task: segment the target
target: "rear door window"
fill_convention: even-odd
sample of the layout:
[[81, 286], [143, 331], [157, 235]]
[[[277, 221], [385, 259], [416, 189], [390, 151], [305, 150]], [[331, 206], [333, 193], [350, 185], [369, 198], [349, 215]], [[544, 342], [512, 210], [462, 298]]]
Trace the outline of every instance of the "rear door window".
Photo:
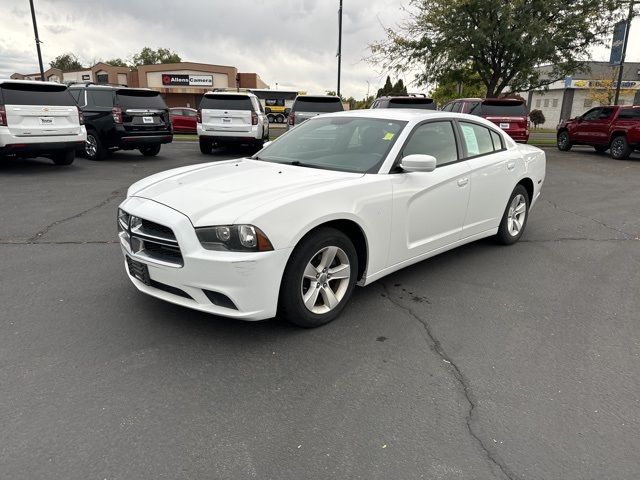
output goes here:
[[116, 94], [116, 105], [124, 109], [167, 109], [166, 103], [159, 93], [154, 91], [138, 90], [130, 89], [132, 90], [118, 90]]
[[205, 95], [202, 100], [200, 107], [201, 109], [224, 110], [233, 110], [252, 111], [252, 105], [251, 98], [246, 95]]
[[89, 103], [96, 106], [101, 107], [106, 107], [110, 108], [113, 107], [113, 93], [110, 91], [105, 91], [89, 90], [87, 91], [88, 95]]
[[66, 86], [42, 82], [42, 85], [38, 84], [23, 84], [6, 82], [0, 86], [1, 96], [2, 100], [5, 105], [36, 105], [59, 106], [75, 106], [76, 102], [68, 90]]
[[626, 109], [621, 109], [620, 114], [619, 112], [618, 118], [623, 119], [633, 119], [640, 120], [640, 108], [624, 108]]
[[323, 113], [343, 111], [342, 104], [339, 99], [331, 97], [298, 97], [295, 102], [293, 109], [302, 112], [319, 112]]
[[490, 129], [476, 124], [464, 122], [459, 123], [462, 135], [462, 139], [466, 147], [467, 155], [469, 157], [473, 157], [492, 153], [495, 149]]

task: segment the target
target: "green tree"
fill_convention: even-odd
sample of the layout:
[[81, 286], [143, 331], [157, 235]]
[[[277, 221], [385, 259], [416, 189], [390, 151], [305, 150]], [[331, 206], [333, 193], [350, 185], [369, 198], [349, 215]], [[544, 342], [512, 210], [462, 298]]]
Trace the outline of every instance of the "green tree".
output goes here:
[[442, 76], [438, 81], [437, 85], [429, 94], [435, 101], [437, 105], [442, 106], [452, 100], [459, 98], [469, 98], [478, 97], [482, 98], [486, 96], [486, 88], [479, 75], [469, 69], [464, 69], [456, 71], [452, 71]]
[[[452, 71], [469, 68], [477, 72], [485, 87], [487, 97], [496, 97], [509, 86], [512, 91], [526, 91], [544, 86], [583, 68], [593, 46], [603, 42], [603, 38], [619, 14], [620, 0], [516, 0], [499, 2], [484, 0], [410, 0], [408, 10], [410, 18], [395, 29], [386, 28], [387, 39], [372, 44], [370, 61], [394, 72], [419, 71], [415, 79], [418, 85], [432, 84]], [[536, 66], [549, 63], [549, 70], [544, 76]]]
[[164, 48], [159, 48], [155, 50], [145, 46], [139, 53], [133, 55], [132, 62], [134, 66], [171, 63], [177, 63], [181, 62], [181, 57], [176, 53]]
[[538, 109], [535, 109], [530, 112], [529, 117], [530, 121], [534, 124], [534, 128], [538, 128], [538, 125], [544, 124], [546, 120], [542, 111]]
[[49, 64], [51, 68], [57, 68], [63, 71], [78, 70], [82, 69], [83, 67], [76, 55], [70, 52], [57, 56], [53, 61], [52, 60]]
[[394, 85], [390, 93], [390, 95], [396, 95], [400, 96], [403, 95], [407, 95], [407, 90], [404, 84], [402, 79], [399, 79]]
[[115, 59], [108, 60], [104, 62], [110, 65], [120, 67], [127, 67], [128, 65], [125, 61], [120, 58], [113, 58]]
[[379, 97], [389, 95], [393, 89], [393, 85], [391, 81], [390, 76], [387, 76], [386, 81], [383, 87], [379, 89], [378, 89], [376, 97]]

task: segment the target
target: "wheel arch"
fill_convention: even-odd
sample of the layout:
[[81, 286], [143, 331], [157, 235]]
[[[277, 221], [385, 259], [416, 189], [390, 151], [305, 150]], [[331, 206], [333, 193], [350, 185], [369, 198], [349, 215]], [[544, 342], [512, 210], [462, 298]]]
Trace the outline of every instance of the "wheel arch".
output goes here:
[[616, 130], [612, 132], [610, 136], [610, 143], [616, 138], [620, 136], [626, 136], [627, 134], [627, 132], [622, 130]]
[[516, 186], [518, 185], [522, 185], [526, 190], [529, 196], [529, 202], [533, 202], [534, 188], [534, 183], [532, 179], [528, 177], [524, 177], [518, 182]]
[[296, 239], [294, 249], [306, 238], [318, 230], [325, 227], [334, 228], [346, 234], [352, 242], [356, 251], [358, 258], [358, 271], [357, 280], [360, 281], [365, 278], [369, 256], [369, 249], [368, 240], [364, 228], [358, 222], [353, 219], [342, 217], [340, 218], [326, 219], [308, 226]]

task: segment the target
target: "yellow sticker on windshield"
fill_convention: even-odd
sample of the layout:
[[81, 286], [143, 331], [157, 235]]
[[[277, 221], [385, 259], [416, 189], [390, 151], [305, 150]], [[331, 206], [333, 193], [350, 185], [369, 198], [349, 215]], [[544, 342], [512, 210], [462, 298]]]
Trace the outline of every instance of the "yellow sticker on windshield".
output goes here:
[[388, 141], [393, 139], [395, 133], [387, 132], [383, 138], [383, 140], [387, 140]]

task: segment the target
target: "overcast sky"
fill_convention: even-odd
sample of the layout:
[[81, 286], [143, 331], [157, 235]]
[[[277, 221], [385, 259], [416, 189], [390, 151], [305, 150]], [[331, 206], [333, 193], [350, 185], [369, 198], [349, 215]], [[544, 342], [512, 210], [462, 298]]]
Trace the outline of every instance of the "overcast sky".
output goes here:
[[[183, 60], [234, 66], [243, 72], [255, 72], [274, 89], [277, 81], [280, 89], [293, 88], [319, 93], [336, 88], [337, 62], [337, 18], [338, 0], [104, 0], [35, 0], [45, 68], [50, 60], [67, 51], [74, 52], [84, 64], [116, 57], [127, 58], [145, 46], [170, 48], [178, 53]], [[367, 80], [372, 94], [384, 83], [385, 76], [363, 60], [368, 54], [368, 44], [384, 37], [383, 25], [392, 26], [405, 18], [401, 8], [407, 0], [344, 0], [342, 93], [360, 98], [367, 94]], [[0, 30], [0, 78], [16, 72], [31, 73], [38, 71], [28, 0], [0, 0], [2, 23]], [[635, 19], [629, 44], [628, 61], [640, 61], [640, 19]], [[594, 60], [608, 60], [608, 48], [594, 50]]]

